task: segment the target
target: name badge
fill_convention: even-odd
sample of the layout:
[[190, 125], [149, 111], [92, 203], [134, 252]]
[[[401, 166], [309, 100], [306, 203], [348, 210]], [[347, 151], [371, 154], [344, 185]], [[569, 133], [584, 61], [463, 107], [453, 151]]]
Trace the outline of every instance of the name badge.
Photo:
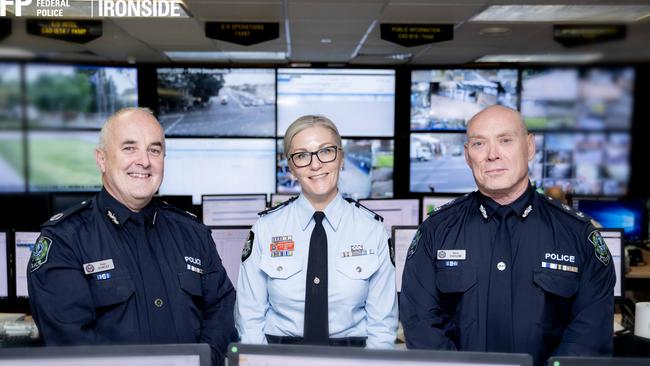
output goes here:
[[114, 269], [114, 264], [112, 259], [107, 259], [105, 260], [83, 264], [83, 268], [86, 275], [94, 273], [106, 271]]
[[437, 259], [440, 260], [465, 260], [466, 258], [466, 250], [462, 249], [457, 249], [455, 250], [438, 250], [437, 253]]

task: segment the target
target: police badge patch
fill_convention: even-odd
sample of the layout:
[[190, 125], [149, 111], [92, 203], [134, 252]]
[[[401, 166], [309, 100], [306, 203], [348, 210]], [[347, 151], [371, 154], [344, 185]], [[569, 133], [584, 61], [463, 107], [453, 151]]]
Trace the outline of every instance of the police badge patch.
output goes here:
[[595, 255], [604, 265], [608, 265], [610, 261], [611, 257], [609, 251], [605, 242], [598, 230], [593, 230], [588, 236], [589, 241], [592, 243], [595, 249]]
[[416, 252], [417, 248], [421, 235], [420, 229], [418, 229], [415, 234], [409, 247], [407, 253], [407, 260], [411, 258], [414, 253]]
[[254, 236], [254, 232], [250, 231], [242, 252], [242, 262], [243, 262], [251, 255], [253, 246]]
[[32, 251], [30, 263], [29, 264], [30, 272], [37, 270], [41, 266], [47, 262], [49, 251], [51, 247], [52, 241], [50, 238], [44, 236], [40, 236], [37, 240]]
[[392, 265], [395, 266], [395, 249], [393, 244], [391, 238], [388, 238], [388, 242], [389, 254]]

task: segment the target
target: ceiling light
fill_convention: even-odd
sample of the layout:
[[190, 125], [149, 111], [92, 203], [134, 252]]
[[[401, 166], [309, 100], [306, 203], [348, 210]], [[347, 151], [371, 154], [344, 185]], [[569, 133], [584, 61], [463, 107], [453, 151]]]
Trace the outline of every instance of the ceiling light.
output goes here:
[[603, 55], [600, 53], [564, 53], [560, 54], [508, 54], [486, 55], [479, 58], [474, 62], [499, 63], [587, 63], [599, 60]]
[[328, 44], [332, 43], [332, 39], [330, 38], [323, 38], [319, 41], [324, 44]]
[[197, 52], [175, 51], [164, 51], [165, 55], [173, 61], [282, 61], [282, 62], [286, 61], [286, 52], [249, 52], [245, 51], [237, 52]]
[[511, 29], [507, 27], [498, 26], [494, 26], [492, 27], [488, 27], [482, 28], [479, 32], [480, 35], [485, 36], [495, 37], [504, 36], [508, 35], [512, 33]]
[[471, 19], [472, 22], [634, 22], [650, 15], [650, 5], [492, 5]]
[[412, 53], [396, 53], [394, 54], [393, 54], [385, 56], [386, 58], [394, 60], [400, 60], [400, 61], [412, 59], [413, 55]]
[[0, 47], [0, 58], [33, 58], [37, 55], [34, 52], [24, 49], [13, 47]]

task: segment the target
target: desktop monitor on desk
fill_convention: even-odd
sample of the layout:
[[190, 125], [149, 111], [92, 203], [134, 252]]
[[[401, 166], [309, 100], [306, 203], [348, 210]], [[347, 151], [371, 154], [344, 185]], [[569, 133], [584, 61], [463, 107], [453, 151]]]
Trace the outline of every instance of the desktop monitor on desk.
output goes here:
[[620, 301], [624, 293], [624, 285], [625, 271], [623, 258], [624, 238], [624, 233], [623, 229], [599, 229], [600, 232], [610, 252], [612, 259], [612, 263], [614, 266], [616, 274], [616, 281], [614, 291], [615, 298]]
[[115, 345], [93, 346], [57, 347], [0, 348], [0, 366], [28, 366], [37, 365], [60, 366], [111, 366], [115, 365], [130, 366], [211, 366], [211, 350], [208, 344], [166, 344], [164, 345]]
[[0, 231], [0, 300], [8, 298], [9, 294], [8, 288], [9, 280], [9, 271], [7, 249], [8, 237], [8, 233], [5, 231]]
[[210, 226], [211, 234], [217, 250], [227, 274], [232, 284], [236, 289], [243, 249], [251, 228], [250, 224], [249, 226]]
[[394, 255], [396, 278], [396, 288], [398, 292], [401, 292], [402, 277], [404, 269], [408, 249], [417, 231], [418, 227], [414, 225], [410, 226], [392, 226], [392, 233], [391, 250]]
[[382, 217], [383, 219], [383, 223], [388, 233], [390, 233], [392, 226], [409, 225], [419, 225], [420, 206], [419, 199], [364, 199], [359, 201], [360, 204], [366, 207]]
[[317, 365], [360, 366], [392, 366], [396, 365], [413, 366], [515, 366], [533, 366], [532, 356], [526, 354], [484, 353], [475, 352], [412, 350], [406, 351], [368, 349], [346, 347], [339, 347], [333, 352], [331, 347], [295, 345], [255, 345], [234, 343], [228, 347], [228, 366], [294, 366]]
[[203, 223], [209, 226], [240, 225], [245, 225], [252, 226], [258, 218], [258, 213], [266, 209], [266, 194], [250, 194], [246, 195], [202, 195]]
[[647, 232], [647, 217], [645, 203], [641, 200], [617, 199], [590, 197], [581, 197], [577, 196], [572, 199], [574, 208], [585, 213], [602, 225], [605, 228], [620, 228], [624, 229], [624, 237], [627, 242], [641, 242], [646, 238]]
[[27, 278], [27, 268], [32, 251], [40, 234], [40, 231], [15, 231], [14, 234], [13, 252], [14, 256], [14, 282], [15, 294], [18, 299], [28, 299]]

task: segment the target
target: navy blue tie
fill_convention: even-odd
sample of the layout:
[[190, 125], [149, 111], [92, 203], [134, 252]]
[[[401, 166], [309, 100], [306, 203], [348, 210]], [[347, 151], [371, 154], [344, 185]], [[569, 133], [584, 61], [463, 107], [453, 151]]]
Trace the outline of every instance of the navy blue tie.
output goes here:
[[328, 311], [328, 291], [327, 248], [327, 237], [322, 222], [325, 216], [323, 212], [318, 211], [313, 214], [315, 225], [311, 235], [306, 280], [305, 298], [304, 341], [305, 344], [319, 345], [329, 345]]
[[500, 206], [494, 216], [498, 221], [498, 228], [492, 246], [490, 265], [490, 272], [486, 332], [486, 350], [490, 352], [511, 352], [513, 345], [512, 318], [512, 260], [511, 241], [509, 223], [514, 213], [509, 206]]

